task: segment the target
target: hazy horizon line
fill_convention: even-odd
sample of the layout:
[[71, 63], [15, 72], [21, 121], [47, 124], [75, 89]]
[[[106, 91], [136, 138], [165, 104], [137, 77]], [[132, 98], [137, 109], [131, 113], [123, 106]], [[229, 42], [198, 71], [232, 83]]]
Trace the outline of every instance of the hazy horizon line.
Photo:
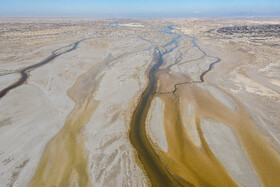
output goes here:
[[105, 17], [99, 16], [74, 16], [76, 15], [71, 16], [67, 16], [51, 15], [47, 16], [45, 15], [41, 16], [29, 15], [12, 15], [14, 16], [8, 15], [0, 15], [0, 18], [66, 18], [64, 19], [71, 18], [83, 18], [90, 19], [88, 18], [101, 19], [170, 19], [189, 18], [213, 18], [211, 19], [220, 18], [228, 18], [226, 19], [235, 18], [276, 18], [280, 18], [280, 14], [278, 15], [251, 15], [247, 16], [243, 15], [235, 16], [192, 16], [194, 15], [186, 16], [150, 16], [144, 17], [138, 16], [140, 17], [134, 16], [103, 16]]

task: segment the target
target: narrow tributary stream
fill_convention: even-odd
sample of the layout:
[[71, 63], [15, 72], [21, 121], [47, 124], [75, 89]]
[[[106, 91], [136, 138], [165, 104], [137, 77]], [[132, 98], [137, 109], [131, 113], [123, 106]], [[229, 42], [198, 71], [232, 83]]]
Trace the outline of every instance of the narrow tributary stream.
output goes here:
[[50, 56], [49, 56], [40, 62], [26, 67], [18, 71], [20, 74], [20, 78], [14, 83], [0, 91], [0, 99], [6, 95], [9, 91], [18, 87], [25, 83], [29, 76], [29, 72], [52, 61], [53, 60], [57, 57], [61, 55], [72, 51], [75, 50], [79, 43], [92, 38], [87, 38], [78, 41], [65, 47], [60, 48], [53, 51]]

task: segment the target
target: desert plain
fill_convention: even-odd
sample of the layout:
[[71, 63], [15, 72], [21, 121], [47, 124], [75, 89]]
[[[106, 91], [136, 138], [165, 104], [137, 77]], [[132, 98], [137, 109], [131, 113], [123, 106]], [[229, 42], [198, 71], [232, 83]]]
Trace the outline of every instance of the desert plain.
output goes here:
[[0, 186], [82, 186], [246, 186], [250, 187], [263, 186], [276, 187], [280, 183], [280, 19], [217, 19], [203, 18], [173, 19], [117, 19], [61, 18], [0, 18]]

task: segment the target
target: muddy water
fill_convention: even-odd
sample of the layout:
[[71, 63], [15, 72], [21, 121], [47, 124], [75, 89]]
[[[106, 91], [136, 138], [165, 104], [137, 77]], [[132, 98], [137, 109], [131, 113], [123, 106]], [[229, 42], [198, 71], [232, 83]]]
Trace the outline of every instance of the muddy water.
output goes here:
[[[237, 185], [212, 152], [204, 138], [201, 128], [201, 119], [207, 119], [222, 123], [230, 127], [234, 131], [238, 138], [247, 157], [258, 175], [261, 182], [266, 186], [277, 186], [279, 183], [280, 163], [279, 154], [271, 147], [271, 143], [257, 127], [252, 119], [245, 109], [239, 104], [237, 111], [233, 111], [217, 100], [204, 89], [195, 85], [187, 85], [180, 87], [175, 94], [163, 95], [160, 96], [165, 105], [165, 110], [164, 114], [165, 118], [164, 124], [167, 135], [168, 148], [168, 153], [160, 152], [161, 160], [167, 165], [170, 172], [174, 174], [178, 175], [196, 186], [235, 186]], [[186, 124], [182, 124], [183, 113], [182, 108], [190, 102], [194, 107], [194, 121], [190, 121]], [[185, 125], [194, 125], [198, 133], [201, 143], [201, 147], [196, 146], [191, 140], [184, 128]]]
[[[226, 107], [219, 101], [209, 94], [207, 90], [201, 88], [196, 85], [205, 82], [205, 77], [213, 68], [216, 63], [220, 62], [219, 58], [214, 57], [216, 60], [210, 64], [207, 70], [200, 74], [200, 81], [190, 81], [173, 84], [174, 90], [157, 96], [161, 98], [165, 105], [164, 116], [164, 124], [168, 146], [168, 153], [155, 150], [147, 138], [145, 126], [147, 114], [157, 86], [157, 78], [165, 76], [156, 76], [160, 73], [169, 73], [167, 69], [158, 71], [159, 67], [164, 63], [164, 59], [170, 53], [178, 47], [179, 36], [175, 36], [172, 41], [163, 46], [164, 52], [156, 48], [155, 55], [156, 55], [155, 62], [148, 74], [149, 80], [148, 84], [134, 113], [131, 123], [130, 140], [137, 152], [138, 158], [150, 181], [152, 186], [237, 186], [239, 185], [230, 175], [213, 153], [204, 138], [201, 128], [201, 119], [208, 119], [225, 124], [232, 128], [239, 139], [250, 162], [256, 171], [261, 182], [266, 186], [277, 186], [280, 182], [279, 173], [280, 175], [280, 161], [275, 150], [270, 146], [271, 142], [267, 140], [262, 132], [257, 128], [252, 119], [245, 109], [239, 104], [239, 110], [233, 111]], [[201, 147], [197, 147], [185, 131], [183, 122], [182, 107], [190, 102], [195, 107], [195, 115], [193, 121], [189, 121], [194, 125], [199, 137], [201, 143]], [[186, 36], [192, 39], [193, 46], [197, 48], [204, 56], [209, 56], [195, 42], [195, 37]], [[169, 28], [164, 34], [175, 35]], [[166, 82], [177, 82], [168, 80], [160, 80]], [[174, 45], [171, 49], [166, 49]]]
[[[147, 113], [153, 97], [153, 94], [156, 90], [156, 73], [158, 69], [163, 63], [163, 56], [171, 52], [178, 47], [179, 40], [181, 36], [179, 35], [175, 35], [172, 40], [163, 46], [163, 52], [157, 48], [155, 50], [155, 63], [152, 67], [149, 72], [149, 82], [147, 87], [141, 97], [141, 100], [137, 106], [132, 118], [131, 124], [130, 135], [129, 133], [130, 140], [137, 152], [137, 155], [143, 166], [153, 186], [179, 186], [184, 185], [193, 186], [182, 179], [177, 178], [170, 173], [160, 159], [148, 140], [145, 129], [145, 124]], [[168, 27], [165, 33], [170, 34]]]
[[148, 176], [152, 184], [156, 186], [163, 186], [165, 185], [170, 186], [179, 185], [179, 183], [173, 178], [160, 160], [147, 138], [145, 128], [145, 123], [148, 110], [152, 99], [152, 95], [156, 88], [156, 79], [154, 74], [158, 68], [163, 62], [162, 56], [161, 55], [161, 51], [157, 50], [159, 56], [155, 57], [157, 62], [152, 68], [149, 73], [149, 82], [148, 86], [144, 92], [138, 105], [133, 115], [131, 124], [131, 128], [129, 137], [132, 144], [137, 151], [138, 157], [143, 165]]
[[[182, 118], [183, 118], [182, 114], [180, 101], [183, 101], [179, 96], [170, 94], [168, 95], [161, 95], [160, 97], [164, 103], [165, 108], [164, 111], [164, 120], [165, 132], [167, 132], [168, 151], [167, 153], [163, 152], [159, 153], [162, 161], [164, 162], [170, 172], [174, 175], [178, 176], [186, 181], [187, 181], [195, 186], [237, 186], [233, 180], [224, 168], [215, 157], [210, 150], [207, 145], [203, 138], [202, 133], [200, 133], [200, 139], [202, 143], [202, 147], [197, 147], [190, 138], [186, 132], [185, 127], [186, 124], [183, 124]], [[194, 123], [188, 125], [194, 125], [196, 126], [200, 124], [200, 119], [197, 114], [193, 121], [189, 119], [188, 123]], [[186, 87], [190, 87], [189, 91], [183, 94], [189, 94], [190, 98], [195, 97], [193, 94], [193, 87], [188, 86]], [[190, 99], [188, 103], [193, 103]]]
[[[170, 172], [161, 160], [151, 145], [147, 137], [145, 128], [145, 124], [147, 113], [151, 103], [151, 101], [156, 90], [156, 86], [157, 82], [156, 77], [156, 73], [159, 68], [163, 63], [163, 58], [177, 48], [180, 41], [181, 35], [171, 32], [174, 28], [171, 26], [167, 26], [163, 33], [169, 35], [173, 35], [172, 40], [164, 45], [163, 46], [163, 52], [157, 48], [155, 50], [155, 63], [152, 67], [148, 74], [149, 78], [149, 82], [147, 87], [143, 94], [139, 103], [133, 115], [131, 123], [131, 128], [129, 136], [132, 144], [137, 151], [137, 155], [143, 166], [153, 186], [193, 186], [193, 184], [182, 178], [177, 175], [171, 174]], [[200, 49], [195, 42], [195, 37], [186, 36], [192, 38], [193, 45], [197, 48], [205, 55], [207, 54]], [[201, 76], [202, 81], [207, 72], [211, 71], [212, 63], [206, 73]]]

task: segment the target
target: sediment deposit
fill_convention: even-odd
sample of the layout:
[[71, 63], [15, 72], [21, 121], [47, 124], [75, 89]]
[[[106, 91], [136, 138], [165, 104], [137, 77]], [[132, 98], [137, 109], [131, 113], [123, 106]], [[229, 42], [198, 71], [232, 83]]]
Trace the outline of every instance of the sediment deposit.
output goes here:
[[71, 19], [0, 18], [0, 64], [0, 186], [150, 186], [277, 186], [280, 182], [280, 127], [280, 82], [279, 71], [280, 67], [279, 24], [278, 20], [179, 19]]

